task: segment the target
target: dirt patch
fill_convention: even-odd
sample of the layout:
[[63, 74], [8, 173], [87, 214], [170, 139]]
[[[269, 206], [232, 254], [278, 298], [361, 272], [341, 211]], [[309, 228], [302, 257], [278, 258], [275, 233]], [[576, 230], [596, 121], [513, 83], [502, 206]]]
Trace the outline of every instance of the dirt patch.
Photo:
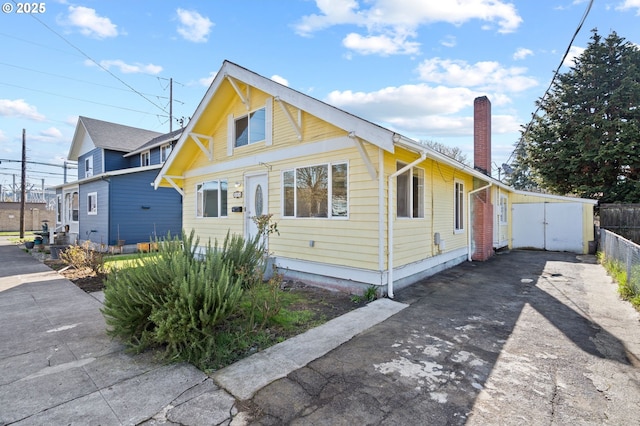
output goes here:
[[[299, 294], [303, 296], [300, 300], [286, 308], [290, 310], [308, 310], [314, 312], [314, 319], [330, 320], [366, 304], [363, 299], [354, 297], [346, 292], [334, 291], [308, 285], [299, 281], [284, 281], [281, 286], [282, 290]], [[60, 260], [46, 260], [45, 264], [58, 272], [84, 291], [88, 293], [104, 290], [105, 275], [98, 275], [89, 268], [78, 269], [70, 267]]]

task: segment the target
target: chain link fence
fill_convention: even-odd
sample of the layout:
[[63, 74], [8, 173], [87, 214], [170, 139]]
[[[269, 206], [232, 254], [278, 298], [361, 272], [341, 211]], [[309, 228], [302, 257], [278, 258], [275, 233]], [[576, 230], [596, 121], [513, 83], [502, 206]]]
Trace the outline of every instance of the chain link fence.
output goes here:
[[629, 287], [636, 295], [640, 295], [640, 245], [634, 243], [608, 230], [600, 229], [600, 250], [604, 255], [606, 261], [616, 263], [621, 270], [626, 272], [627, 283]]

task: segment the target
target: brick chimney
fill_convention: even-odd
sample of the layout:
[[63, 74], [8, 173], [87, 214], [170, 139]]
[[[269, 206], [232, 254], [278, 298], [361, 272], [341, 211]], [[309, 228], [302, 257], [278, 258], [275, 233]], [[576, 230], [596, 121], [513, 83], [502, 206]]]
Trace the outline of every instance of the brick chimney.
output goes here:
[[491, 174], [491, 104], [489, 100], [486, 96], [478, 97], [474, 100], [474, 168], [490, 176]]
[[[473, 211], [472, 224], [472, 260], [481, 261], [489, 259], [493, 254], [493, 207], [490, 189], [486, 189], [472, 194]], [[485, 95], [474, 100], [474, 168], [479, 171], [489, 176], [491, 175], [491, 103]], [[476, 181], [473, 189], [485, 186], [486, 182]]]

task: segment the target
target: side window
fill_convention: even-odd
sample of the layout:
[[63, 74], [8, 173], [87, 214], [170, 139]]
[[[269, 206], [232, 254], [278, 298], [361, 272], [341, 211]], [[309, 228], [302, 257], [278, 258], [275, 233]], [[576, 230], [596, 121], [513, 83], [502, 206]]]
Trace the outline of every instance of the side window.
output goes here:
[[196, 185], [196, 217], [200, 218], [207, 217], [227, 217], [228, 213], [227, 205], [228, 203], [228, 184], [226, 180], [213, 180]]
[[93, 158], [94, 157], [90, 156], [86, 158], [85, 159], [85, 177], [89, 177], [93, 176]]
[[161, 158], [161, 162], [165, 162], [167, 159], [172, 150], [172, 145], [170, 144], [166, 144], [161, 146], [160, 151]]
[[145, 151], [140, 154], [140, 166], [149, 166], [150, 164], [150, 151]]
[[502, 224], [506, 224], [508, 223], [508, 219], [507, 215], [508, 211], [508, 205], [507, 198], [506, 196], [501, 194], [500, 197], [500, 223]]
[[457, 180], [454, 183], [454, 232], [460, 232], [464, 231], [465, 209], [465, 204], [464, 200], [465, 196], [464, 187], [464, 182]]
[[[424, 218], [424, 169], [413, 167], [403, 173], [397, 176], [396, 188], [397, 206], [397, 217], [416, 218]], [[407, 165], [398, 161], [396, 170], [400, 170]]]
[[87, 214], [92, 215], [97, 215], [97, 192], [92, 192], [87, 195]]

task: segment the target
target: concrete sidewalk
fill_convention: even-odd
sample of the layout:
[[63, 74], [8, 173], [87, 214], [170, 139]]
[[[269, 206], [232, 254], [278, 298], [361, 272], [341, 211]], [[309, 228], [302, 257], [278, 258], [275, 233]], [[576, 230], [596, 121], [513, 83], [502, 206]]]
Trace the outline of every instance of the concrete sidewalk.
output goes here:
[[45, 424], [95, 424], [108, 425], [151, 424], [243, 424], [241, 416], [234, 419], [236, 398], [250, 398], [260, 388], [323, 355], [360, 332], [385, 319], [407, 306], [401, 303], [383, 300], [334, 320], [320, 327], [244, 360], [218, 372], [212, 378], [189, 364], [162, 365], [154, 361], [149, 353], [133, 356], [125, 353], [122, 345], [108, 337], [99, 299], [87, 294], [16, 246], [3, 238], [0, 242], [0, 410], [0, 425]]

